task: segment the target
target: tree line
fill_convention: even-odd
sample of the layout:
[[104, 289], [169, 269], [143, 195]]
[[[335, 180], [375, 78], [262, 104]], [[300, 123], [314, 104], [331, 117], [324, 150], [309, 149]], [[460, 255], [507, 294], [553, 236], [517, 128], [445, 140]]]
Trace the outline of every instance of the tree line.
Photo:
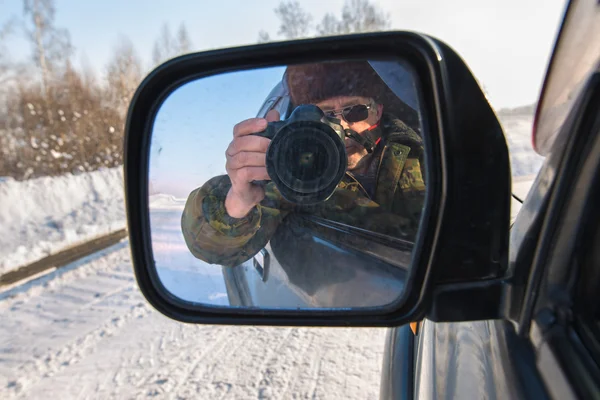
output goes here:
[[[112, 53], [99, 78], [93, 68], [86, 66], [75, 68], [73, 61], [75, 50], [68, 31], [56, 25], [54, 0], [23, 0], [22, 17], [8, 20], [0, 28], [0, 177], [7, 176], [20, 180], [71, 173], [78, 173], [119, 166], [123, 163], [123, 132], [128, 105], [135, 90], [147, 71], [133, 43], [126, 37], [117, 38]], [[389, 28], [389, 16], [367, 0], [347, 0], [339, 17], [327, 13], [319, 23], [313, 24], [313, 16], [301, 8], [298, 1], [283, 0], [274, 11], [280, 22], [279, 30], [273, 37], [287, 39], [379, 30]], [[170, 58], [192, 51], [193, 43], [183, 22], [174, 34], [166, 23], [158, 32], [151, 56], [152, 67]], [[30, 45], [31, 59], [27, 62], [12, 61], [7, 51], [7, 41], [21, 34]], [[272, 41], [270, 32], [260, 31], [258, 42]]]

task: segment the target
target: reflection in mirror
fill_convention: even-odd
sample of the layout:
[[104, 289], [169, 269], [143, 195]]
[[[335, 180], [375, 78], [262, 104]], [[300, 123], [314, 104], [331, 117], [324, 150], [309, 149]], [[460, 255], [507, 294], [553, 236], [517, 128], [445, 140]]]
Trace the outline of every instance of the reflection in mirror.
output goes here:
[[419, 229], [426, 190], [425, 155], [417, 79], [409, 65], [400, 61], [364, 61], [325, 62], [231, 72], [192, 81], [176, 89], [162, 104], [154, 122], [150, 153], [149, 200], [152, 244], [156, 269], [163, 286], [173, 295], [185, 301], [207, 305], [269, 309], [352, 309], [384, 306], [400, 299], [409, 280], [413, 246]]

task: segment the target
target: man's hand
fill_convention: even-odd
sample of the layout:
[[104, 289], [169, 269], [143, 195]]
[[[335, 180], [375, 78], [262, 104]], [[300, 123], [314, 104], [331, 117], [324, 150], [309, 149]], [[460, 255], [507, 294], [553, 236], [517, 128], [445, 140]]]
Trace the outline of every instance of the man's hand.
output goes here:
[[267, 113], [266, 118], [251, 118], [236, 124], [233, 130], [233, 138], [226, 151], [226, 170], [232, 184], [225, 201], [225, 207], [228, 214], [235, 218], [241, 218], [247, 215], [256, 205], [262, 201], [265, 195], [264, 190], [261, 186], [252, 183], [253, 181], [270, 180], [266, 167], [266, 152], [271, 139], [253, 135], [266, 129], [268, 122], [277, 121], [281, 118], [276, 110], [272, 110]]

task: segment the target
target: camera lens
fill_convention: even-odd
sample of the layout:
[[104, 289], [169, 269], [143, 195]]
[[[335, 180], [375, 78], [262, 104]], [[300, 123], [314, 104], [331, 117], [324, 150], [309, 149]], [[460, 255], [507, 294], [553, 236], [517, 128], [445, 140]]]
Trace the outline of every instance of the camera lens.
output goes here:
[[281, 140], [276, 158], [277, 175], [288, 188], [303, 193], [318, 192], [331, 183], [338, 169], [339, 161], [339, 154], [332, 139], [325, 133], [323, 128], [310, 124], [303, 126], [298, 126], [294, 123], [293, 129], [289, 129], [289, 132], [280, 132]]
[[282, 129], [273, 140], [267, 154], [267, 166], [270, 175], [287, 199], [297, 203], [308, 203], [321, 201], [327, 198], [332, 193], [344, 174], [346, 167], [345, 148], [343, 142], [330, 127], [319, 122], [309, 121], [299, 121], [291, 124]]
[[294, 179], [302, 181], [312, 181], [320, 177], [327, 168], [328, 160], [326, 148], [316, 141], [304, 138], [300, 140], [295, 140], [291, 148], [287, 149], [285, 158], [289, 161], [288, 169], [290, 174]]

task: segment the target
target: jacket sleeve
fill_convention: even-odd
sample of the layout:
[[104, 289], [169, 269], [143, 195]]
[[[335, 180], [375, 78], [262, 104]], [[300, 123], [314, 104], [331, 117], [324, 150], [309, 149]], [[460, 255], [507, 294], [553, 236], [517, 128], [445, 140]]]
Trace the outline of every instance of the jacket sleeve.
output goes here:
[[422, 160], [418, 157], [413, 157], [409, 155], [405, 163], [400, 177], [398, 190], [393, 203], [393, 210], [395, 214], [404, 216], [410, 223], [410, 236], [416, 237], [419, 227], [421, 215], [425, 204], [426, 187], [422, 170]]
[[423, 170], [424, 152], [423, 143], [421, 139], [415, 132], [400, 121], [396, 121], [392, 138], [386, 150], [387, 154], [383, 158], [378, 171], [378, 184], [376, 197], [381, 203], [382, 207], [394, 215], [401, 217], [408, 222], [405, 226], [405, 239], [414, 240], [418, 232], [422, 210], [424, 205], [426, 192], [425, 174]]
[[265, 185], [265, 199], [258, 205], [251, 210], [249, 214], [242, 218], [233, 218], [227, 214], [224, 203], [227, 194], [231, 186], [231, 181], [227, 175], [221, 175], [213, 178], [191, 193], [188, 198], [181, 219], [181, 225], [183, 234], [187, 247], [194, 256], [210, 264], [219, 264], [225, 266], [236, 266], [248, 260], [261, 250], [268, 242], [283, 218], [287, 215], [287, 211], [281, 210], [282, 206], [281, 195], [275, 190], [273, 182]]

